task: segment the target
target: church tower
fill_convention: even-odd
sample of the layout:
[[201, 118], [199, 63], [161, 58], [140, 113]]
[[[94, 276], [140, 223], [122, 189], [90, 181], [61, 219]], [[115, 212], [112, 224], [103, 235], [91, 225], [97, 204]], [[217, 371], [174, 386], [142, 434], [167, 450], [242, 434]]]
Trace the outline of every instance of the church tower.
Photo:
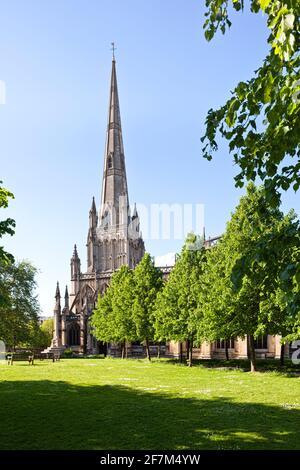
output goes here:
[[103, 295], [110, 282], [112, 274], [124, 264], [133, 269], [142, 258], [145, 250], [140, 230], [140, 222], [138, 212], [135, 204], [132, 214], [130, 210], [127, 181], [117, 81], [115, 58], [113, 54], [109, 99], [108, 120], [106, 134], [101, 198], [99, 211], [97, 211], [95, 199], [93, 197], [89, 215], [89, 223], [86, 246], [87, 250], [87, 271], [83, 272], [76, 245], [71, 260], [71, 276], [70, 295], [67, 288], [65, 294], [65, 305], [61, 310], [59, 286], [57, 286], [54, 316], [55, 324], [52, 348], [71, 348], [75, 351], [94, 353], [99, 352], [100, 346], [93, 336], [90, 321], [90, 317], [95, 307], [99, 295]]
[[98, 220], [94, 199], [90, 213], [90, 218], [88, 238], [88, 272], [112, 272], [125, 264], [133, 268], [140, 260], [144, 253], [144, 244], [141, 236], [139, 218], [136, 208], [136, 205], [132, 217], [130, 211], [124, 151], [117, 80], [115, 56], [113, 56], [112, 65], [107, 128], [104, 159], [101, 200]]

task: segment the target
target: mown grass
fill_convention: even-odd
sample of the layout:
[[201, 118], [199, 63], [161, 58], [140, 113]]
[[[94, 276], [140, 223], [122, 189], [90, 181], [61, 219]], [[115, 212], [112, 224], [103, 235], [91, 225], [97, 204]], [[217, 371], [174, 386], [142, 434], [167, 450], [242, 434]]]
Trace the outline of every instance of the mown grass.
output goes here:
[[200, 363], [191, 368], [170, 361], [162, 360], [149, 363], [145, 360], [97, 359], [65, 359], [58, 362], [37, 362], [33, 367], [21, 362], [10, 366], [0, 364], [0, 449], [7, 449], [178, 449], [300, 449], [300, 377], [288, 369], [284, 373], [273, 370], [253, 374], [246, 372], [241, 361], [238, 368], [219, 367], [213, 363]]

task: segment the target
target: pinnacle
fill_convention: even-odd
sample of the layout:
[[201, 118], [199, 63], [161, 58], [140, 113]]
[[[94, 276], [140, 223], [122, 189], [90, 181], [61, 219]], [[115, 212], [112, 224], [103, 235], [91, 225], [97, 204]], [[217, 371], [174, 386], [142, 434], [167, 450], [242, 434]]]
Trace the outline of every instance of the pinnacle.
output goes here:
[[59, 283], [57, 280], [57, 284], [55, 298], [60, 298], [60, 294]]

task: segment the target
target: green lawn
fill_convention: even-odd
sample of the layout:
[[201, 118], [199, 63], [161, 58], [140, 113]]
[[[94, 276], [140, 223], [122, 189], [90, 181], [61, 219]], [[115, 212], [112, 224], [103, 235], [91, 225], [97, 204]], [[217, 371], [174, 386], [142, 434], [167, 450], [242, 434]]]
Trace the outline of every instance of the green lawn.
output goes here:
[[149, 363], [145, 360], [93, 359], [66, 359], [56, 363], [37, 361], [33, 367], [23, 363], [16, 363], [12, 366], [0, 364], [0, 449], [216, 449], [300, 449], [300, 376], [272, 371], [252, 374], [242, 370], [208, 367], [202, 364], [191, 368], [165, 360]]

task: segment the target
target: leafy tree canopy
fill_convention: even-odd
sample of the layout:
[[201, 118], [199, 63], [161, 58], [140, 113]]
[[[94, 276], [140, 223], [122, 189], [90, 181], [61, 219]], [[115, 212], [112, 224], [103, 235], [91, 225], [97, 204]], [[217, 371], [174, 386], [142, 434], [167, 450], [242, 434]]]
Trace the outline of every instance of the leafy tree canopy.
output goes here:
[[149, 342], [154, 339], [154, 314], [156, 298], [163, 285], [162, 274], [159, 268], [155, 267], [154, 262], [149, 253], [145, 253], [145, 254], [140, 262], [136, 267], [134, 271], [134, 296], [132, 313], [138, 341], [146, 341], [147, 356], [150, 360]]
[[0, 285], [4, 286], [6, 302], [0, 305], [0, 338], [8, 345], [13, 347], [26, 342], [31, 338], [32, 326], [36, 327], [38, 323], [39, 305], [35, 294], [36, 284], [35, 276], [37, 271], [30, 263], [26, 261], [16, 262], [14, 264], [0, 265]]
[[39, 331], [40, 331], [39, 338], [39, 347], [43, 347], [46, 348], [51, 345], [51, 342], [53, 337], [53, 333], [54, 323], [53, 318], [49, 318], [44, 320], [40, 326]]
[[275, 224], [272, 230], [268, 230], [261, 234], [257, 240], [253, 242], [251, 249], [244, 251], [236, 261], [232, 271], [232, 280], [237, 291], [240, 290], [244, 279], [254, 267], [259, 268], [263, 276], [262, 289], [264, 292], [264, 301], [261, 302], [261, 310], [272, 311], [272, 325], [270, 325], [269, 332], [273, 329], [275, 334], [281, 334], [284, 340], [291, 340], [299, 338], [300, 330], [300, 223], [295, 213], [292, 209], [288, 214]]
[[132, 341], [136, 339], [135, 326], [132, 317], [133, 287], [133, 273], [127, 266], [123, 266], [113, 274], [110, 285], [102, 296], [99, 296], [97, 306], [92, 316], [91, 323], [94, 335], [98, 340], [108, 342], [123, 343], [127, 341]]
[[201, 277], [205, 268], [206, 252], [204, 248], [202, 239], [193, 234], [189, 234], [181, 252], [176, 261], [176, 263], [163, 290], [159, 293], [156, 304], [155, 325], [157, 339], [164, 340], [176, 340], [181, 342], [189, 340], [193, 341], [195, 333], [195, 323], [194, 319], [195, 313], [198, 307], [198, 292], [201, 287]]
[[[227, 339], [231, 336], [238, 337], [248, 335], [253, 370], [255, 367], [254, 338], [266, 333], [284, 334], [291, 323], [284, 304], [278, 301], [277, 296], [280, 285], [280, 272], [285, 263], [286, 254], [284, 250], [276, 252], [276, 247], [273, 243], [274, 254], [270, 259], [263, 259], [258, 257], [258, 247], [263, 245], [267, 239], [281, 237], [281, 246], [283, 246], [286, 227], [293, 231], [293, 215], [284, 216], [280, 209], [270, 204], [266, 198], [264, 189], [255, 187], [251, 182], [247, 188], [247, 194], [241, 198], [240, 202], [227, 225], [225, 234], [217, 245], [209, 250], [207, 268], [202, 279], [203, 287], [200, 291], [199, 302], [200, 308], [204, 313], [204, 319], [198, 323], [198, 336], [211, 340], [219, 338]], [[246, 264], [248, 269], [243, 270]]]
[[[14, 234], [15, 221], [11, 218], [7, 218], [7, 219], [0, 221], [0, 238], [7, 234], [12, 235]], [[14, 198], [14, 195], [9, 191], [5, 189], [2, 185], [2, 181], [0, 181], [0, 208], [8, 208], [8, 202], [10, 198]], [[13, 256], [5, 251], [3, 247], [0, 246], [0, 264], [5, 263], [5, 264], [13, 262], [14, 260]]]
[[[300, 0], [248, 0], [252, 13], [264, 12], [270, 33], [268, 38], [269, 52], [261, 65], [250, 80], [238, 83], [225, 105], [216, 110], [210, 109], [207, 114], [205, 135], [201, 139], [205, 145], [203, 149], [204, 157], [210, 160], [213, 154], [218, 148], [217, 138], [218, 134], [227, 140], [235, 163], [239, 166], [240, 172], [235, 176], [236, 186], [242, 187], [245, 179], [254, 181], [257, 176], [263, 181], [268, 198], [275, 204], [279, 197], [279, 189], [286, 190], [291, 187], [297, 192], [300, 185], [300, 151], [299, 146], [300, 132]], [[230, 6], [237, 11], [244, 9], [245, 0], [206, 0], [207, 11], [204, 26], [206, 39], [210, 41], [219, 29], [224, 33], [231, 24], [229, 17]]]

